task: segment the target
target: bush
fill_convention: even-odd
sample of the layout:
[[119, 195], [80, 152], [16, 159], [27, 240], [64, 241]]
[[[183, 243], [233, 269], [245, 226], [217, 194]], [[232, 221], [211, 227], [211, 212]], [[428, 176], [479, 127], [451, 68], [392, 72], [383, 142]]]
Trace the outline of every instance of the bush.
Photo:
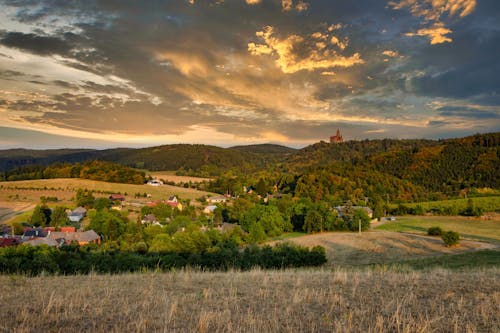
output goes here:
[[450, 247], [451, 246], [458, 244], [458, 243], [460, 239], [460, 235], [456, 232], [452, 231], [448, 231], [442, 234], [442, 238], [446, 246]]
[[440, 227], [436, 226], [434, 227], [430, 227], [427, 232], [428, 235], [431, 236], [441, 236], [443, 233], [443, 231]]

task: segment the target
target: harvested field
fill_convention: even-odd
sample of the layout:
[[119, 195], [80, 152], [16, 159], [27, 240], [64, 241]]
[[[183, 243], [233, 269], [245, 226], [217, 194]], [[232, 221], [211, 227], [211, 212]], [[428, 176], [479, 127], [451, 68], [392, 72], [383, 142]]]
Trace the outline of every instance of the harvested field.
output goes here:
[[175, 172], [159, 171], [150, 172], [152, 171], [146, 171], [146, 175], [149, 175], [154, 178], [166, 180], [164, 181], [171, 181], [175, 183], [190, 183], [188, 182], [195, 183], [199, 183], [204, 181], [208, 181], [212, 180], [211, 178], [207, 178], [188, 176], [181, 176], [175, 175]]
[[35, 204], [27, 202], [10, 202], [0, 201], [0, 223], [2, 223], [9, 220], [22, 213], [30, 210], [34, 208]]
[[40, 277], [0, 276], [0, 293], [2, 297], [0, 316], [0, 332], [282, 332], [498, 332], [500, 328], [500, 272], [496, 267], [479, 271], [450, 271], [442, 269], [420, 272], [320, 270], [263, 271], [212, 273], [187, 271], [167, 273], [150, 273], [109, 276], [104, 275]]
[[351, 266], [373, 264], [381, 264], [411, 259], [415, 259], [447, 254], [452, 254], [476, 250], [497, 248], [496, 244], [465, 240], [460, 241], [460, 245], [453, 247], [445, 247], [443, 241], [438, 237], [433, 237], [404, 233], [384, 231], [372, 231], [370, 232], [365, 232], [360, 235], [356, 233], [344, 233], [334, 232], [309, 235], [288, 239], [287, 241], [310, 247], [318, 245], [325, 247], [328, 259], [328, 265], [335, 266]]
[[69, 178], [63, 179], [50, 179], [34, 180], [18, 181], [0, 182], [1, 192], [7, 194], [8, 190], [13, 193], [8, 195], [14, 195], [18, 194], [21, 198], [26, 197], [33, 200], [33, 193], [35, 193], [38, 201], [40, 196], [55, 196], [64, 198], [68, 197], [70, 192], [72, 197], [78, 188], [115, 193], [126, 193], [133, 198], [135, 193], [147, 193], [151, 195], [153, 199], [164, 199], [173, 194], [177, 195], [183, 199], [195, 199], [208, 194], [217, 195], [213, 193], [205, 192], [194, 189], [167, 185], [156, 187], [145, 185], [139, 185], [115, 183]]

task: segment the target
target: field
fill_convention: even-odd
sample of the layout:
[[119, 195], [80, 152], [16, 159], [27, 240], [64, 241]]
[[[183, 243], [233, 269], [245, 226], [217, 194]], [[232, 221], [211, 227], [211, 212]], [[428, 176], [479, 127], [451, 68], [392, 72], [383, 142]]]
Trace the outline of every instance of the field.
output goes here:
[[[451, 199], [453, 200], [432, 201], [428, 202], [412, 203], [404, 204], [405, 206], [414, 208], [417, 206], [421, 206], [424, 210], [429, 211], [435, 208], [441, 209], [449, 207], [456, 207], [458, 212], [463, 210], [467, 208], [468, 203], [469, 199]], [[474, 197], [470, 198], [475, 206], [481, 208], [485, 212], [494, 212], [500, 210], [500, 196], [488, 196], [486, 197]], [[392, 208], [397, 208], [394, 204]]]
[[133, 200], [136, 193], [146, 193], [151, 196], [141, 201], [158, 200], [165, 199], [174, 194], [178, 196], [182, 199], [190, 199], [193, 204], [196, 204], [195, 199], [205, 195], [217, 195], [212, 193], [200, 191], [193, 189], [166, 185], [158, 187], [143, 185], [139, 185], [112, 183], [80, 179], [44, 179], [42, 180], [32, 180], [20, 181], [0, 182], [0, 222], [4, 222], [25, 211], [31, 209], [40, 202], [40, 196], [51, 197], [57, 197], [59, 200], [58, 205], [74, 206], [74, 202], [72, 201], [78, 188], [87, 189], [95, 191], [101, 191], [106, 193], [95, 193], [96, 197], [103, 196], [108, 196], [108, 193], [119, 193], [126, 194], [127, 200]]
[[171, 171], [145, 171], [147, 176], [150, 176], [154, 178], [166, 180], [164, 181], [171, 181], [176, 183], [188, 183], [190, 182], [195, 183], [199, 183], [205, 181], [209, 181], [213, 179], [209, 178], [205, 178], [189, 176], [179, 176], [175, 175], [175, 172]]
[[216, 273], [188, 271], [115, 275], [61, 276], [28, 278], [21, 276], [0, 276], [0, 293], [2, 297], [0, 316], [0, 332], [260, 332], [498, 332], [500, 328], [500, 272], [496, 267], [473, 271], [454, 271], [439, 269], [422, 272], [413, 271], [407, 272], [372, 270], [331, 270], [327, 269], [305, 270], [260, 271]]
[[404, 232], [422, 234], [426, 234], [428, 228], [434, 226], [438, 226], [445, 230], [452, 230], [460, 233], [463, 238], [500, 244], [500, 220], [497, 218], [490, 220], [484, 220], [475, 218], [440, 216], [406, 216], [402, 217], [398, 217], [395, 222], [389, 222], [379, 226], [375, 229], [380, 230]]
[[440, 238], [404, 233], [385, 231], [372, 231], [365, 232], [360, 235], [356, 233], [343, 233], [337, 232], [323, 233], [299, 237], [286, 239], [286, 241], [310, 247], [320, 245], [324, 247], [327, 253], [328, 262], [327, 265], [335, 267], [356, 266], [378, 264], [385, 264], [403, 261], [410, 259], [418, 259], [449, 254], [455, 254], [472, 251], [497, 248], [497, 244], [465, 240], [461, 241], [459, 246], [449, 248], [444, 246], [443, 242]]

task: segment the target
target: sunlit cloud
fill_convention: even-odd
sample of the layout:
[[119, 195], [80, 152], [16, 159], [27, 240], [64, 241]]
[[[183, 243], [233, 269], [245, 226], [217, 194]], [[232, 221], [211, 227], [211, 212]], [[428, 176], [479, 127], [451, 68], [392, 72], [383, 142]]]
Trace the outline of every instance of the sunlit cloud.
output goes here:
[[406, 33], [405, 36], [424, 36], [430, 38], [430, 44], [432, 45], [450, 42], [452, 42], [451, 38], [446, 36], [453, 32], [450, 29], [446, 28], [441, 24], [437, 23], [433, 27], [420, 29], [415, 33]]
[[473, 13], [476, 7], [476, 0], [402, 0], [398, 2], [390, 0], [389, 4], [394, 10], [408, 9], [413, 16], [424, 18], [424, 24], [428, 26], [420, 29], [416, 32], [409, 32], [404, 35], [409, 36], [425, 36], [429, 38], [432, 45], [450, 42], [452, 42], [452, 38], [446, 35], [452, 34], [452, 30], [446, 27], [443, 21], [446, 17], [452, 18], [454, 17], [463, 18]]
[[315, 41], [318, 39], [323, 39], [321, 33], [316, 32], [309, 39], [295, 34], [291, 34], [283, 38], [276, 37], [274, 27], [268, 26], [256, 33], [256, 36], [263, 40], [263, 44], [257, 44], [253, 42], [248, 44], [248, 51], [253, 55], [259, 56], [264, 55], [271, 55], [275, 56], [275, 64], [285, 73], [294, 73], [303, 70], [312, 71], [318, 69], [326, 69], [336, 67], [351, 67], [358, 64], [363, 64], [364, 61], [359, 53], [355, 53], [350, 56], [343, 56], [339, 54], [337, 49], [343, 52], [343, 47], [338, 45], [338, 43], [331, 43], [338, 48], [336, 49], [323, 43]]
[[[149, 145], [179, 142], [219, 144], [269, 142], [303, 145], [327, 138], [339, 127], [347, 138], [416, 137], [444, 137], [498, 129], [500, 99], [497, 93], [500, 82], [496, 74], [498, 36], [492, 33], [496, 28], [484, 16], [492, 15], [494, 4], [482, 8], [473, 1], [390, 1], [389, 12], [384, 3], [368, 2], [362, 6], [353, 6], [351, 1], [248, 0], [228, 1], [205, 0], [150, 2], [146, 4], [117, 2], [105, 4], [54, 2], [42, 0], [35, 5], [17, 2], [0, 5], [0, 125], [15, 129], [76, 138], [80, 140], [90, 137], [110, 145]], [[420, 36], [425, 43], [409, 43], [408, 37]], [[9, 142], [7, 135], [0, 136], [0, 144]], [[457, 24], [465, 16], [471, 24]], [[429, 47], [428, 43], [447, 47]]]

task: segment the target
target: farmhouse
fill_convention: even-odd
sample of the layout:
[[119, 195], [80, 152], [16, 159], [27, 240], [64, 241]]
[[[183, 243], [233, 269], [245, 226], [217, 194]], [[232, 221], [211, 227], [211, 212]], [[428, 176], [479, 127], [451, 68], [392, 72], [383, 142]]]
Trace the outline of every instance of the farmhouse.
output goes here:
[[68, 215], [68, 219], [72, 222], [79, 222], [86, 216], [87, 210], [83, 207], [79, 207], [69, 212]]
[[121, 201], [119, 202], [125, 201], [125, 196], [124, 196], [120, 194], [113, 194], [109, 196], [109, 200], [113, 201], [111, 202], [117, 201]]
[[101, 240], [100, 236], [93, 230], [89, 230], [84, 232], [50, 232], [47, 236], [47, 238], [56, 241], [61, 244], [70, 244], [76, 241], [80, 245], [96, 244], [100, 244]]
[[214, 197], [209, 197], [207, 198], [207, 202], [212, 204], [215, 203], [226, 203], [230, 199], [224, 196], [216, 196]]
[[213, 214], [215, 210], [218, 207], [214, 205], [210, 205], [206, 207], [205, 207], [203, 211], [203, 213], [208, 214]]
[[148, 180], [147, 185], [154, 186], [162, 186], [163, 184], [163, 182], [159, 180], [155, 179], [149, 181]]

